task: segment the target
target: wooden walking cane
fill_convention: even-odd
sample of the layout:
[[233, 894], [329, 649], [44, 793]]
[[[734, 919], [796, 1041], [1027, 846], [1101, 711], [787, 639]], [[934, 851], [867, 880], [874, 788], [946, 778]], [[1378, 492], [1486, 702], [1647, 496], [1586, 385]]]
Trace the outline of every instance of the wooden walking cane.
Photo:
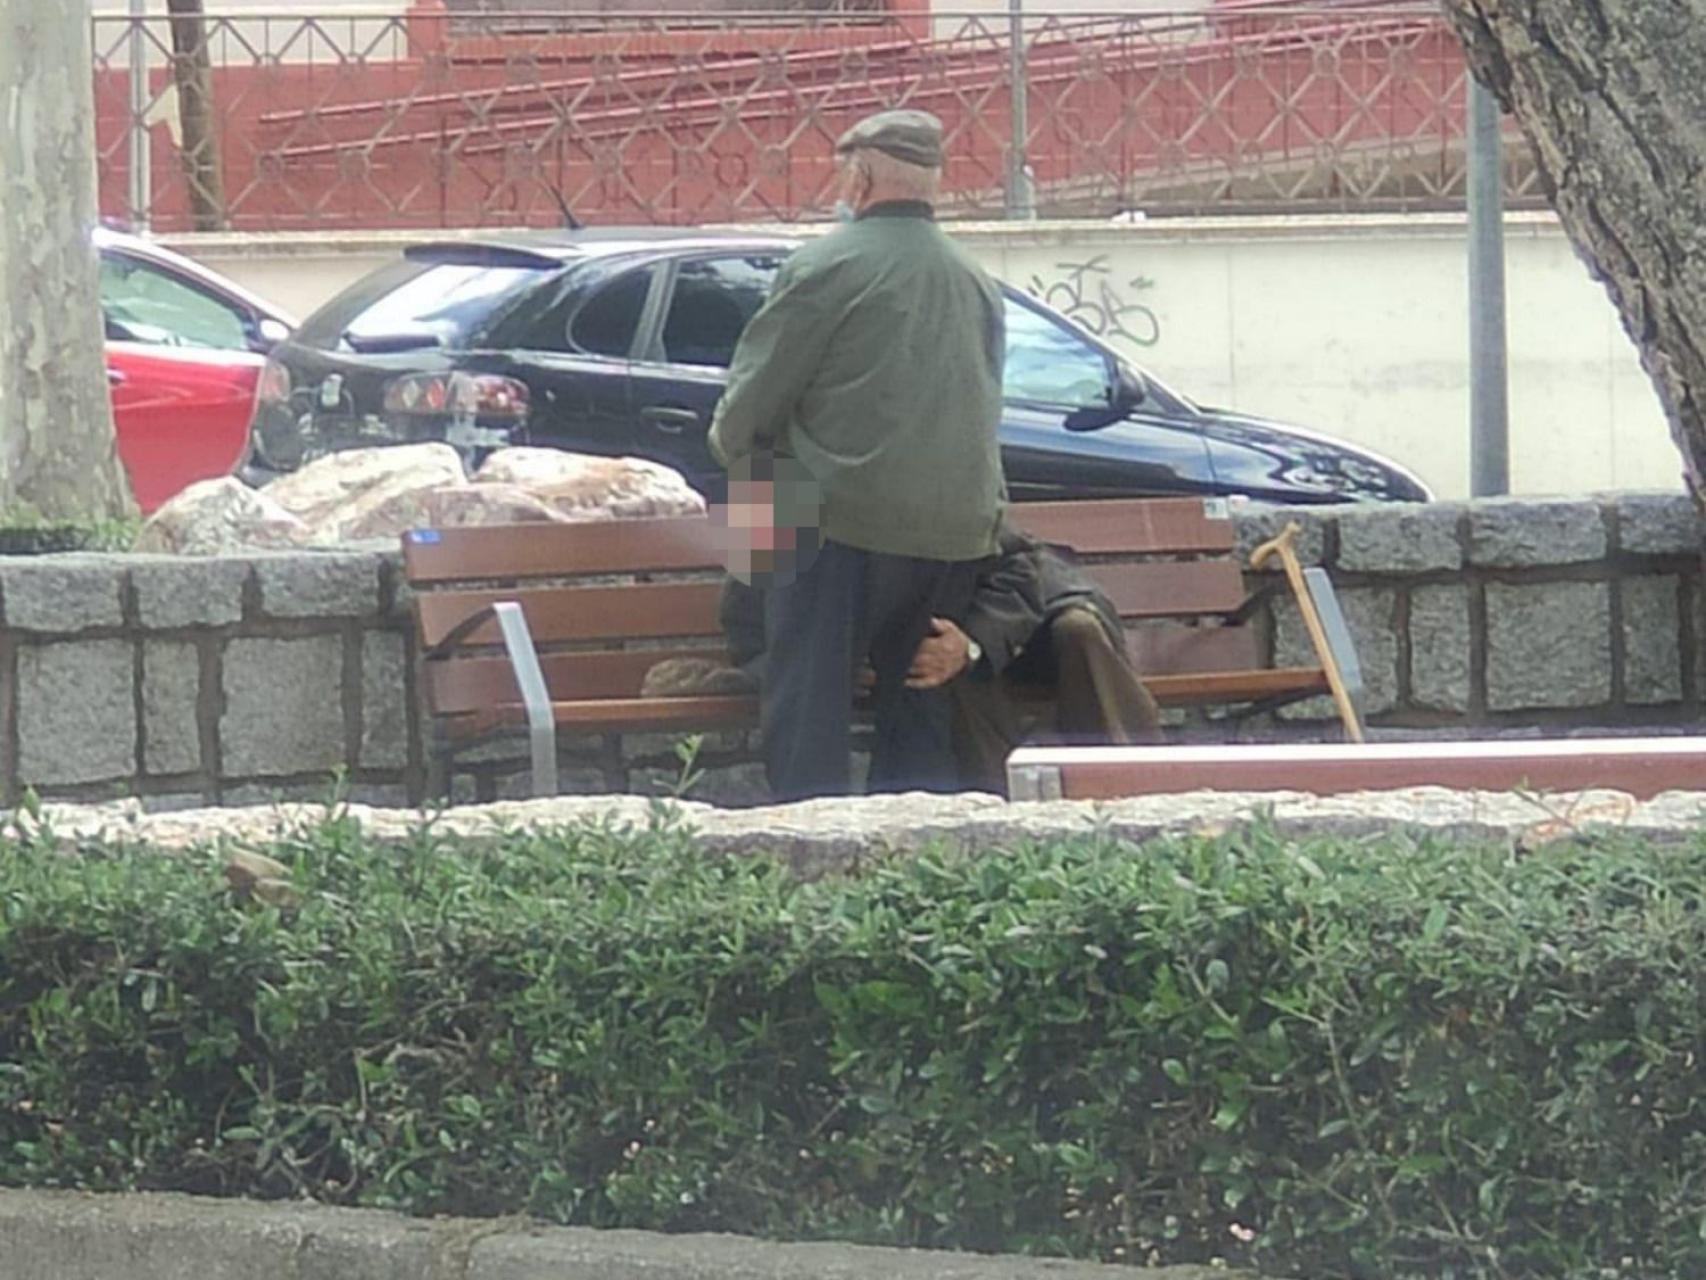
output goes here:
[[1294, 521], [1288, 523], [1278, 536], [1256, 548], [1250, 556], [1251, 569], [1258, 570], [1275, 555], [1279, 557], [1302, 618], [1318, 657], [1348, 739], [1361, 744], [1364, 740], [1359, 718], [1330, 645], [1294, 547], [1295, 540], [1302, 532], [1301, 526]]

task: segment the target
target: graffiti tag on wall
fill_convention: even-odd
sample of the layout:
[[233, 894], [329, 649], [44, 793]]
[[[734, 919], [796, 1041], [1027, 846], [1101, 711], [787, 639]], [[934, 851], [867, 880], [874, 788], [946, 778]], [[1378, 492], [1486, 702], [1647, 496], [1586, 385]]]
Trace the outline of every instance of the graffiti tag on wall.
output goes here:
[[1101, 338], [1122, 340], [1140, 347], [1154, 347], [1160, 340], [1160, 322], [1154, 310], [1130, 295], [1154, 287], [1154, 281], [1139, 275], [1121, 283], [1105, 255], [1099, 255], [1083, 263], [1067, 262], [1056, 264], [1056, 278], [1049, 280], [1033, 275], [1028, 292]]

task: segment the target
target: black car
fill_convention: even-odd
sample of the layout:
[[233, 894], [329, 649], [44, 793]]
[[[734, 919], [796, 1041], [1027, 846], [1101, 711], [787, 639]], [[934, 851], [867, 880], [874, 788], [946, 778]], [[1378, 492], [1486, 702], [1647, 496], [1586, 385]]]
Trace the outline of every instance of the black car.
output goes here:
[[[262, 385], [251, 478], [260, 480], [329, 451], [386, 443], [443, 440], [475, 457], [503, 445], [532, 444], [606, 455], [637, 455], [673, 466], [709, 497], [718, 497], [721, 476], [705, 438], [736, 342], [796, 242], [763, 236], [603, 229], [505, 235], [418, 246], [350, 287], [307, 319], [291, 340], [276, 348]], [[1010, 492], [1016, 500], [1202, 494], [1296, 503], [1429, 499], [1429, 491], [1411, 472], [1362, 449], [1265, 420], [1198, 407], [1047, 306], [1007, 286], [1006, 410], [1000, 436]]]

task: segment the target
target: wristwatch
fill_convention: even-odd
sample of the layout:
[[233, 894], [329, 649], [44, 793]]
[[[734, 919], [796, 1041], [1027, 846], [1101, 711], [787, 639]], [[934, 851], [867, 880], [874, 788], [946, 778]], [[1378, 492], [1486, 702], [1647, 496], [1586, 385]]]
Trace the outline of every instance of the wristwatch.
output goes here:
[[982, 661], [983, 651], [977, 641], [967, 636], [967, 658], [966, 669], [969, 670], [975, 667]]

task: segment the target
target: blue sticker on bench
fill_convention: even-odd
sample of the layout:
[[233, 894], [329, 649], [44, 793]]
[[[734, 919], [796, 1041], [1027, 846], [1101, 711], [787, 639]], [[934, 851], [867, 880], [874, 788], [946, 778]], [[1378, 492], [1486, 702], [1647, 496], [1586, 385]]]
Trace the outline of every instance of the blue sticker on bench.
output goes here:
[[414, 543], [430, 545], [437, 544], [442, 541], [441, 534], [435, 530], [414, 530], [407, 533], [407, 538]]

